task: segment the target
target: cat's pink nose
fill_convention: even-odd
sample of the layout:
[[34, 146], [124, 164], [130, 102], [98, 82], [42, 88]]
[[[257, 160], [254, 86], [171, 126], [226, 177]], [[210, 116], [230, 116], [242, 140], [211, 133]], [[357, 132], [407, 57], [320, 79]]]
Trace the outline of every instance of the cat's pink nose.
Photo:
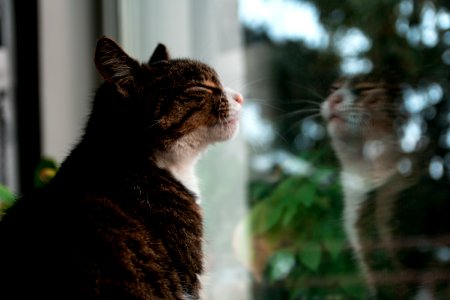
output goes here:
[[234, 100], [241, 105], [243, 104], [244, 100], [243, 96], [239, 93], [235, 93], [233, 96]]
[[333, 109], [343, 101], [343, 99], [342, 95], [338, 94], [334, 94], [330, 96], [329, 96], [328, 100], [330, 108]]

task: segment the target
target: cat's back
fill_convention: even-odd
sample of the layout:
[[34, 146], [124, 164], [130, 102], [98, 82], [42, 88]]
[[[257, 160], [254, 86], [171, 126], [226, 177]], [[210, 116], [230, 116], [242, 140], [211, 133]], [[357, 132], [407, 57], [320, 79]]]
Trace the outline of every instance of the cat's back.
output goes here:
[[[110, 299], [114, 298], [151, 299], [173, 299], [178, 289], [181, 296], [181, 281], [190, 283], [190, 291], [197, 284], [195, 272], [201, 272], [201, 245], [201, 223], [199, 211], [194, 198], [183, 186], [177, 185], [166, 171], [153, 169], [147, 175], [123, 180], [123, 185], [116, 183], [107, 188], [94, 190], [78, 185], [76, 191], [63, 184], [64, 180], [56, 178], [55, 182], [46, 187], [35, 191], [17, 201], [0, 222], [0, 255], [3, 261], [0, 271], [2, 299], [16, 299], [36, 295], [44, 295], [48, 299], [80, 299]], [[176, 253], [193, 253], [187, 260]], [[72, 296], [63, 296], [66, 290], [74, 291]], [[174, 269], [185, 274], [183, 279]], [[12, 298], [2, 296], [14, 293]]]
[[68, 229], [69, 219], [73, 219], [68, 215], [61, 217], [65, 213], [58, 209], [59, 203], [55, 201], [52, 190], [47, 187], [38, 189], [18, 199], [14, 205], [8, 210], [0, 222], [0, 256], [1, 260], [0, 275], [1, 282], [0, 287], [1, 299], [17, 299], [30, 296], [33, 290], [37, 295], [42, 287], [43, 282], [47, 281], [46, 287], [51, 282], [58, 283], [58, 274], [65, 277], [64, 271], [61, 248], [66, 248], [69, 234]]

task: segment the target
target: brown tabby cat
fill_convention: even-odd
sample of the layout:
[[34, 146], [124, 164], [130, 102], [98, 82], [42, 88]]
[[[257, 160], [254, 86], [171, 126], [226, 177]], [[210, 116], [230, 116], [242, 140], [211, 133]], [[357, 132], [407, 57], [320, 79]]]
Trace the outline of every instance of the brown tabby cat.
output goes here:
[[402, 113], [401, 106], [403, 102], [400, 84], [382, 77], [361, 76], [353, 78], [343, 78], [333, 84], [331, 93], [322, 104], [321, 113], [327, 123], [327, 128], [335, 152], [341, 163], [341, 178], [344, 194], [344, 205], [343, 220], [346, 233], [358, 263], [367, 283], [370, 297], [380, 299], [450, 299], [450, 185], [444, 176], [438, 179], [431, 178], [428, 171], [429, 155], [428, 150], [419, 149], [415, 151], [406, 153], [401, 146], [401, 128], [408, 116]]
[[55, 177], [47, 186], [21, 198], [6, 214], [0, 224], [0, 299], [199, 299], [199, 276], [202, 272], [202, 214], [198, 204], [199, 194], [194, 166], [200, 154], [209, 144], [230, 139], [237, 129], [239, 114], [243, 100], [240, 94], [224, 90], [215, 71], [205, 64], [190, 59], [170, 59], [164, 46], [158, 46], [147, 64], [141, 64], [128, 56], [119, 46], [109, 39], [103, 38], [98, 41], [95, 56], [95, 64], [105, 81], [97, 91], [92, 110], [83, 138], [66, 159]]

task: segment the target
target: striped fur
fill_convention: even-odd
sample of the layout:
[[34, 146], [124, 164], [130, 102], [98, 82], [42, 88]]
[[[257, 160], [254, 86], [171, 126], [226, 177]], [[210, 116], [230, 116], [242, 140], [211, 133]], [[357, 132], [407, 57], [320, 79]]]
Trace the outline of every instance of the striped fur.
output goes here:
[[197, 201], [199, 193], [194, 172], [194, 165], [202, 151], [210, 144], [231, 138], [237, 127], [242, 98], [239, 94], [225, 92], [215, 71], [203, 63], [187, 59], [170, 59], [164, 46], [159, 45], [148, 63], [141, 64], [131, 58], [111, 40], [102, 37], [97, 44], [95, 60], [96, 66], [105, 80], [96, 93], [91, 114], [82, 139], [67, 157], [54, 179], [47, 186], [19, 199], [0, 222], [0, 299], [198, 299], [200, 291], [199, 276], [202, 272], [202, 213]]

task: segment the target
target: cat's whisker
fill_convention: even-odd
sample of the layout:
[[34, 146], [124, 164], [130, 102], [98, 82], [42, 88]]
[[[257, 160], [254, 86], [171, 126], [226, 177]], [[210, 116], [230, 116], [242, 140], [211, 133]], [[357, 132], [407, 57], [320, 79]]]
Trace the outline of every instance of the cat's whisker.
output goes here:
[[285, 111], [285, 110], [281, 108], [274, 105], [273, 104], [271, 101], [269, 104], [266, 100], [262, 99], [255, 98], [251, 98], [247, 100], [251, 103], [253, 102], [266, 107], [267, 107], [280, 111]]
[[219, 113], [219, 118], [218, 116], [220, 126], [223, 131], [225, 129], [224, 122], [224, 121], [221, 115]]
[[299, 110], [284, 114], [282, 114], [274, 118], [273, 119], [274, 122], [277, 122], [281, 120], [286, 119], [292, 118], [297, 116], [301, 116], [303, 115], [307, 117], [309, 117], [309, 114], [314, 113], [314, 115], [320, 115], [320, 110], [318, 109], [302, 109], [304, 110]]
[[153, 128], [151, 127], [155, 126], [161, 122], [161, 120], [158, 120], [156, 121], [152, 124], [148, 126], [148, 129]]
[[288, 115], [292, 113], [301, 112], [307, 112], [314, 111], [319, 112], [320, 110], [320, 108], [303, 108], [305, 109], [300, 109], [290, 113], [288, 113]]
[[[265, 149], [266, 146], [264, 146], [263, 142], [259, 142], [259, 144], [257, 145], [253, 144], [256, 142], [254, 140], [253, 143], [249, 143], [251, 146], [253, 151], [256, 153], [261, 152], [257, 150], [259, 149], [257, 148], [264, 149]], [[285, 137], [278, 131], [277, 130], [273, 130], [275, 136], [279, 137], [282, 142], [286, 145], [290, 144], [289, 143]]]
[[283, 103], [290, 104], [309, 104], [314, 105], [320, 107], [320, 106], [322, 102], [312, 100], [302, 99], [297, 99], [295, 100], [283, 101]]
[[304, 113], [316, 112], [320, 112], [320, 109], [316, 108], [304, 108], [306, 109], [302, 109], [287, 113], [280, 116], [281, 117], [290, 117], [298, 115]]
[[281, 139], [287, 146], [289, 143], [287, 140], [279, 131], [275, 130], [274, 131], [275, 135], [281, 138]]
[[292, 125], [287, 128], [287, 129], [284, 133], [284, 134], [288, 134], [289, 133], [296, 128], [298, 128], [299, 124], [304, 120], [301, 120], [294, 122]]
[[307, 120], [321, 116], [320, 112], [315, 114], [313, 114], [304, 118], [302, 118], [293, 123], [291, 126], [289, 126], [285, 133], [286, 134], [290, 132], [302, 122], [305, 122], [303, 121]]
[[373, 112], [369, 112], [365, 110], [361, 109], [353, 108], [350, 107], [345, 109], [339, 110], [340, 115], [341, 114], [357, 114], [355, 115], [361, 114], [359, 115], [369, 116], [373, 114]]
[[256, 79], [249, 82], [247, 82], [238, 86], [238, 90], [244, 90], [249, 87], [257, 83], [261, 83], [259, 82], [270, 80], [267, 78], [258, 78], [260, 79]]
[[322, 100], [326, 98], [324, 97], [318, 93], [318, 92], [306, 87], [299, 84], [295, 82], [290, 81], [289, 84], [293, 85], [310, 93], [314, 96]]
[[304, 118], [302, 119], [305, 120], [317, 117], [321, 117], [321, 113], [320, 112], [309, 116], [308, 116]]

